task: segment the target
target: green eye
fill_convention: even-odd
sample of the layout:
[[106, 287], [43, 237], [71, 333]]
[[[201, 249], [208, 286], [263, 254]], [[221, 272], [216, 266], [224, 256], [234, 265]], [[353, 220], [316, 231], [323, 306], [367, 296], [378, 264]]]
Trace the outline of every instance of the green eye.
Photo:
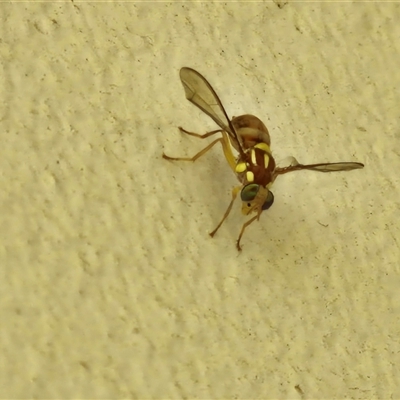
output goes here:
[[267, 210], [271, 207], [274, 202], [274, 196], [272, 192], [270, 191], [269, 190], [267, 198], [262, 207], [262, 210]]
[[244, 186], [241, 192], [241, 200], [244, 201], [253, 201], [256, 196], [260, 188], [260, 185], [256, 184], [249, 184], [245, 186]]

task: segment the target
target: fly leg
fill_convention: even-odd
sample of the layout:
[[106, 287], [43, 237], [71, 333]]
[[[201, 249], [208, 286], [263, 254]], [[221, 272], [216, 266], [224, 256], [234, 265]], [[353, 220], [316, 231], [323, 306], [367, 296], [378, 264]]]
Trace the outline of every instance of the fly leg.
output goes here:
[[221, 142], [221, 143], [225, 157], [229, 164], [232, 170], [235, 171], [236, 164], [236, 160], [232, 152], [227, 134], [222, 130], [217, 130], [209, 132], [203, 135], [198, 134], [184, 130], [183, 128], [178, 128], [184, 133], [197, 137], [202, 138], [202, 139], [210, 136], [216, 133], [220, 132], [222, 133], [222, 137], [213, 141], [203, 149], [192, 157], [172, 157], [168, 156], [164, 153], [161, 155], [164, 159], [176, 161], [190, 161], [194, 162], [200, 157], [209, 151], [216, 143]]
[[223, 130], [219, 129], [205, 133], [206, 134], [200, 135], [200, 134], [188, 131], [181, 127], [178, 127], [179, 130], [183, 133], [187, 134], [191, 136], [197, 137], [203, 139], [213, 135], [214, 134], [222, 131]]
[[247, 226], [248, 226], [257, 219], [259, 218], [259, 215], [257, 215], [255, 216], [245, 223], [243, 225], [236, 243], [236, 246], [239, 252], [240, 251], [242, 250], [240, 245], [240, 241], [242, 237]]
[[242, 188], [243, 187], [239, 186], [232, 189], [232, 197], [231, 201], [228, 206], [227, 210], [226, 210], [222, 219], [215, 229], [210, 233], [210, 236], [213, 237], [225, 220], [228, 216], [232, 208], [234, 202], [237, 196], [237, 195]]
[[180, 161], [195, 161], [200, 157], [209, 151], [215, 144], [219, 142], [223, 142], [223, 138], [220, 138], [215, 140], [208, 145], [203, 149], [192, 157], [173, 157], [167, 156], [164, 152], [162, 155], [163, 158], [167, 160]]
[[[196, 160], [203, 155], [209, 150], [218, 142], [223, 140], [224, 139], [220, 138], [211, 143], [206, 147], [194, 156], [192, 157], [177, 157], [179, 158], [167, 156], [164, 152], [163, 154], [163, 158], [168, 160], [189, 161], [194, 161]], [[223, 131], [220, 129], [208, 132], [202, 135], [192, 132], [186, 130], [181, 127], [178, 127], [181, 132], [189, 135], [203, 139], [213, 135], [216, 133], [221, 132]]]

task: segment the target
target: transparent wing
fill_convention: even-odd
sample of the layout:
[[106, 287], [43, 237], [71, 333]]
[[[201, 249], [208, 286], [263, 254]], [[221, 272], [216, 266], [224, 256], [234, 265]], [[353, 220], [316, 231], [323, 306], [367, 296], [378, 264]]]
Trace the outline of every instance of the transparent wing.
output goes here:
[[299, 169], [306, 169], [318, 171], [323, 172], [346, 171], [348, 171], [356, 169], [360, 169], [364, 167], [364, 164], [355, 162], [339, 162], [337, 163], [324, 163], [320, 164], [302, 165], [300, 164], [298, 165]]
[[199, 72], [187, 67], [183, 67], [180, 71], [180, 78], [184, 88], [186, 98], [214, 120], [222, 129], [228, 133], [231, 138], [237, 142], [240, 148], [241, 148], [238, 136], [233, 127], [220, 100], [214, 90], [205, 78]]
[[293, 171], [306, 169], [307, 170], [312, 170], [321, 172], [325, 172], [346, 171], [363, 168], [364, 164], [356, 162], [349, 162], [327, 163], [310, 164], [306, 165], [300, 164], [294, 157], [290, 157], [290, 165], [285, 167], [280, 168], [280, 167], [276, 168], [274, 172], [276, 175], [283, 174]]

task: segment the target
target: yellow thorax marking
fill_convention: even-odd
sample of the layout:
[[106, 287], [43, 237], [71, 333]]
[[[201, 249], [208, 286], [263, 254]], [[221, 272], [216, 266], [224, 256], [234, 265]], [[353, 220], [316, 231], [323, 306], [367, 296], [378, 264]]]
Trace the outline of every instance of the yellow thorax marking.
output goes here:
[[[269, 163], [269, 155], [271, 154], [271, 150], [267, 144], [265, 143], [258, 143], [253, 147], [264, 151], [264, 166], [267, 167]], [[251, 157], [251, 161], [253, 161], [253, 164], [256, 164], [255, 159], [256, 161], [256, 156], [254, 150], [252, 150]], [[254, 155], [254, 160], [253, 157], [253, 153]]]
[[269, 160], [270, 158], [268, 154], [266, 152], [264, 155], [264, 165], [266, 168], [269, 164]]
[[251, 149], [251, 160], [253, 164], [253, 165], [257, 165], [256, 158], [256, 154], [254, 150], [255, 149]]
[[[264, 152], [264, 166], [267, 167], [269, 163], [270, 157], [270, 147], [265, 143], [258, 143], [251, 150], [250, 148], [250, 153], [251, 161], [253, 165], [257, 165], [256, 154], [254, 150], [254, 148], [258, 148]], [[235, 169], [236, 173], [242, 173], [246, 171], [249, 166], [249, 164], [244, 162], [240, 162], [236, 164]], [[254, 174], [250, 171], [249, 173], [249, 170], [246, 174], [247, 181], [249, 182], [253, 182], [254, 180]]]
[[258, 148], [268, 153], [272, 152], [271, 151], [270, 148], [267, 144], [262, 142], [263, 143], [259, 143], [254, 146], [254, 148]]
[[[267, 167], [269, 163], [269, 158], [270, 150], [268, 145], [264, 143], [260, 143], [256, 145], [255, 144], [254, 148], [257, 148], [263, 151], [264, 153], [264, 166]], [[251, 149], [251, 160], [253, 164], [253, 165], [257, 165], [256, 154], [255, 150], [253, 149]]]
[[241, 173], [245, 171], [246, 171], [247, 168], [246, 163], [242, 162], [240, 162], [236, 165], [235, 169], [237, 173]]
[[246, 178], [248, 182], [253, 182], [254, 180], [254, 173], [251, 171], [247, 171], [246, 174]]

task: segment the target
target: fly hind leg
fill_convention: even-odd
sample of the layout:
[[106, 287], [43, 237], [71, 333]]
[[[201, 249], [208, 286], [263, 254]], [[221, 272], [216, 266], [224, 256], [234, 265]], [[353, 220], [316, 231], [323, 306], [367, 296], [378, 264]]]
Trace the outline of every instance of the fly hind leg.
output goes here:
[[191, 136], [197, 137], [203, 139], [211, 136], [222, 131], [223, 130], [219, 129], [205, 133], [206, 134], [200, 135], [200, 134], [188, 131], [181, 127], [178, 127], [178, 128], [181, 132]]
[[167, 160], [180, 161], [190, 161], [194, 162], [195, 161], [200, 157], [209, 151], [216, 143], [221, 142], [223, 143], [223, 138], [220, 138], [215, 140], [208, 145], [203, 149], [192, 157], [173, 157], [167, 156], [164, 152], [162, 155], [163, 158]]
[[[168, 160], [189, 161], [194, 161], [196, 160], [203, 155], [215, 145], [219, 141], [223, 142], [223, 138], [219, 138], [211, 143], [193, 157], [172, 157], [168, 156], [164, 153], [162, 154], [163, 158]], [[204, 139], [222, 131], [221, 129], [216, 130], [208, 132], [202, 135], [192, 132], [188, 131], [181, 127], [178, 127], [181, 132], [191, 136], [197, 137], [203, 139]], [[223, 145], [224, 147], [224, 143], [222, 143]]]
[[216, 143], [221, 142], [221, 143], [225, 157], [230, 166], [233, 171], [235, 171], [236, 162], [235, 158], [232, 153], [227, 134], [222, 130], [217, 130], [209, 132], [203, 135], [201, 135], [191, 132], [186, 131], [182, 128], [180, 128], [182, 132], [196, 137], [202, 138], [202, 139], [210, 136], [216, 133], [220, 132], [222, 133], [222, 137], [213, 141], [203, 149], [192, 157], [173, 157], [167, 156], [164, 152], [162, 156], [164, 159], [178, 161], [190, 161], [194, 162], [200, 157], [209, 151]]

